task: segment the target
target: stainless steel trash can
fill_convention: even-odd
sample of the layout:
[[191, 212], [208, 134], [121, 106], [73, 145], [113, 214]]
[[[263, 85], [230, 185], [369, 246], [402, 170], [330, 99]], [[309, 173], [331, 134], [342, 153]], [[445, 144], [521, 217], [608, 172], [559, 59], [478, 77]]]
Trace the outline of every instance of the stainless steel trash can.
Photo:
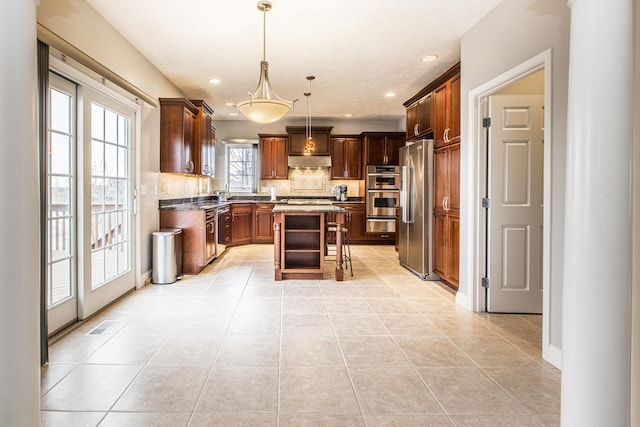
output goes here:
[[182, 277], [182, 229], [164, 229], [152, 233], [153, 256], [152, 265], [152, 283], [157, 284], [171, 284]]

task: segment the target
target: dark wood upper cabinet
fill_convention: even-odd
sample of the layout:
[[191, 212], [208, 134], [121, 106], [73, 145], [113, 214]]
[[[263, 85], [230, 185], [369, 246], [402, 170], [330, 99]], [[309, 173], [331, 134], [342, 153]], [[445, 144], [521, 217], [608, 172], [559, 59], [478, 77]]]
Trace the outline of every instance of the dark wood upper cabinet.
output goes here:
[[287, 151], [288, 139], [286, 135], [269, 135], [261, 134], [259, 142], [260, 168], [260, 179], [288, 179], [288, 149]]
[[[315, 146], [314, 150], [307, 154], [309, 155], [330, 155], [331, 126], [312, 126], [311, 131]], [[287, 126], [286, 129], [289, 141], [288, 151], [289, 155], [306, 155], [304, 148], [306, 143], [306, 126]]]
[[406, 134], [402, 132], [362, 132], [364, 147], [364, 165], [399, 165], [399, 148], [405, 145]]
[[460, 134], [460, 75], [459, 73], [443, 83], [433, 91], [434, 101], [434, 138], [436, 147], [443, 146], [453, 143], [459, 142]]
[[432, 123], [432, 93], [428, 93], [425, 97], [408, 106], [406, 110], [406, 134], [407, 140], [412, 140], [432, 137], [433, 132]]
[[195, 125], [198, 108], [189, 100], [182, 98], [159, 98], [161, 113], [160, 122], [160, 172], [170, 173], [193, 174], [199, 173], [200, 165], [200, 158], [199, 147], [196, 147], [195, 130]]
[[336, 136], [331, 138], [331, 159], [332, 163], [331, 170], [331, 179], [357, 180], [362, 179], [362, 139], [358, 136]]
[[202, 175], [214, 177], [215, 173], [215, 128], [211, 118], [213, 111], [209, 105], [203, 100], [191, 100], [198, 110], [195, 122], [195, 146], [197, 150], [199, 146], [199, 154], [200, 160], [196, 167], [196, 173]]

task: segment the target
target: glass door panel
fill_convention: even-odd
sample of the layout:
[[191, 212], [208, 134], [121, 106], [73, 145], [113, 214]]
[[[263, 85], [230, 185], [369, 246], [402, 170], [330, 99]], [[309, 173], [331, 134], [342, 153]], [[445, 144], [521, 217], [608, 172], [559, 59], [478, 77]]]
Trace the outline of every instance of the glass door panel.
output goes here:
[[76, 166], [76, 139], [75, 135], [76, 99], [76, 85], [58, 75], [51, 73], [50, 80], [48, 109], [47, 154], [46, 172], [47, 180], [47, 249], [46, 270], [49, 335], [77, 319], [78, 315], [77, 287], [76, 222]]
[[90, 185], [89, 203], [84, 205], [84, 216], [89, 219], [85, 226], [84, 250], [87, 261], [83, 266], [83, 274], [86, 280], [82, 302], [82, 315], [87, 316], [134, 287], [132, 231], [130, 225], [132, 221], [132, 183], [131, 156], [132, 125], [134, 112], [113, 101], [85, 88], [85, 129], [89, 128], [84, 146], [91, 148], [83, 153], [88, 164], [84, 164], [85, 179]]

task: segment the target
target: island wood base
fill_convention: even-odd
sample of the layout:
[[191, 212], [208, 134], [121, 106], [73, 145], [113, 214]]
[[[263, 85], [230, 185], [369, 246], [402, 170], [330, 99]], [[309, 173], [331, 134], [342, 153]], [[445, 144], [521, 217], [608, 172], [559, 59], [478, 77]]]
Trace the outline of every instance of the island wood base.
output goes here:
[[324, 279], [325, 240], [326, 236], [325, 217], [329, 207], [335, 215], [338, 231], [336, 235], [336, 268], [335, 277], [336, 281], [342, 281], [344, 276], [342, 257], [342, 235], [340, 231], [345, 222], [346, 213], [342, 210], [337, 210], [332, 206], [327, 207], [319, 207], [319, 211], [311, 211], [308, 206], [303, 210], [282, 212], [276, 207], [274, 211], [274, 255], [275, 281], [290, 279]]

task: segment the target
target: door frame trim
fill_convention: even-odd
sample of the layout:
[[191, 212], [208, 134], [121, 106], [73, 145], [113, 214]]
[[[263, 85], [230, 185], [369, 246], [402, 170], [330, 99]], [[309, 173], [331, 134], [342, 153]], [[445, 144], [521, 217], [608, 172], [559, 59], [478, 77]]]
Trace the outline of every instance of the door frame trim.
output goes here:
[[465, 193], [470, 217], [467, 224], [471, 244], [461, 247], [461, 269], [466, 271], [460, 275], [470, 279], [467, 288], [467, 295], [457, 292], [456, 303], [477, 312], [486, 310], [486, 296], [482, 284], [485, 262], [485, 213], [481, 203], [485, 188], [486, 180], [484, 169], [484, 156], [482, 149], [486, 143], [486, 137], [482, 123], [487, 98], [495, 92], [536, 71], [544, 69], [544, 132], [543, 221], [544, 227], [543, 231], [542, 282], [543, 290], [542, 357], [555, 366], [560, 367], [562, 350], [550, 344], [550, 309], [551, 265], [551, 237], [553, 225], [551, 219], [552, 186], [551, 181], [552, 159], [552, 49], [549, 48], [539, 54], [469, 91], [467, 100], [469, 111], [467, 126], [470, 131], [470, 139], [467, 152], [462, 161], [469, 165], [469, 172], [465, 186], [470, 190]]

